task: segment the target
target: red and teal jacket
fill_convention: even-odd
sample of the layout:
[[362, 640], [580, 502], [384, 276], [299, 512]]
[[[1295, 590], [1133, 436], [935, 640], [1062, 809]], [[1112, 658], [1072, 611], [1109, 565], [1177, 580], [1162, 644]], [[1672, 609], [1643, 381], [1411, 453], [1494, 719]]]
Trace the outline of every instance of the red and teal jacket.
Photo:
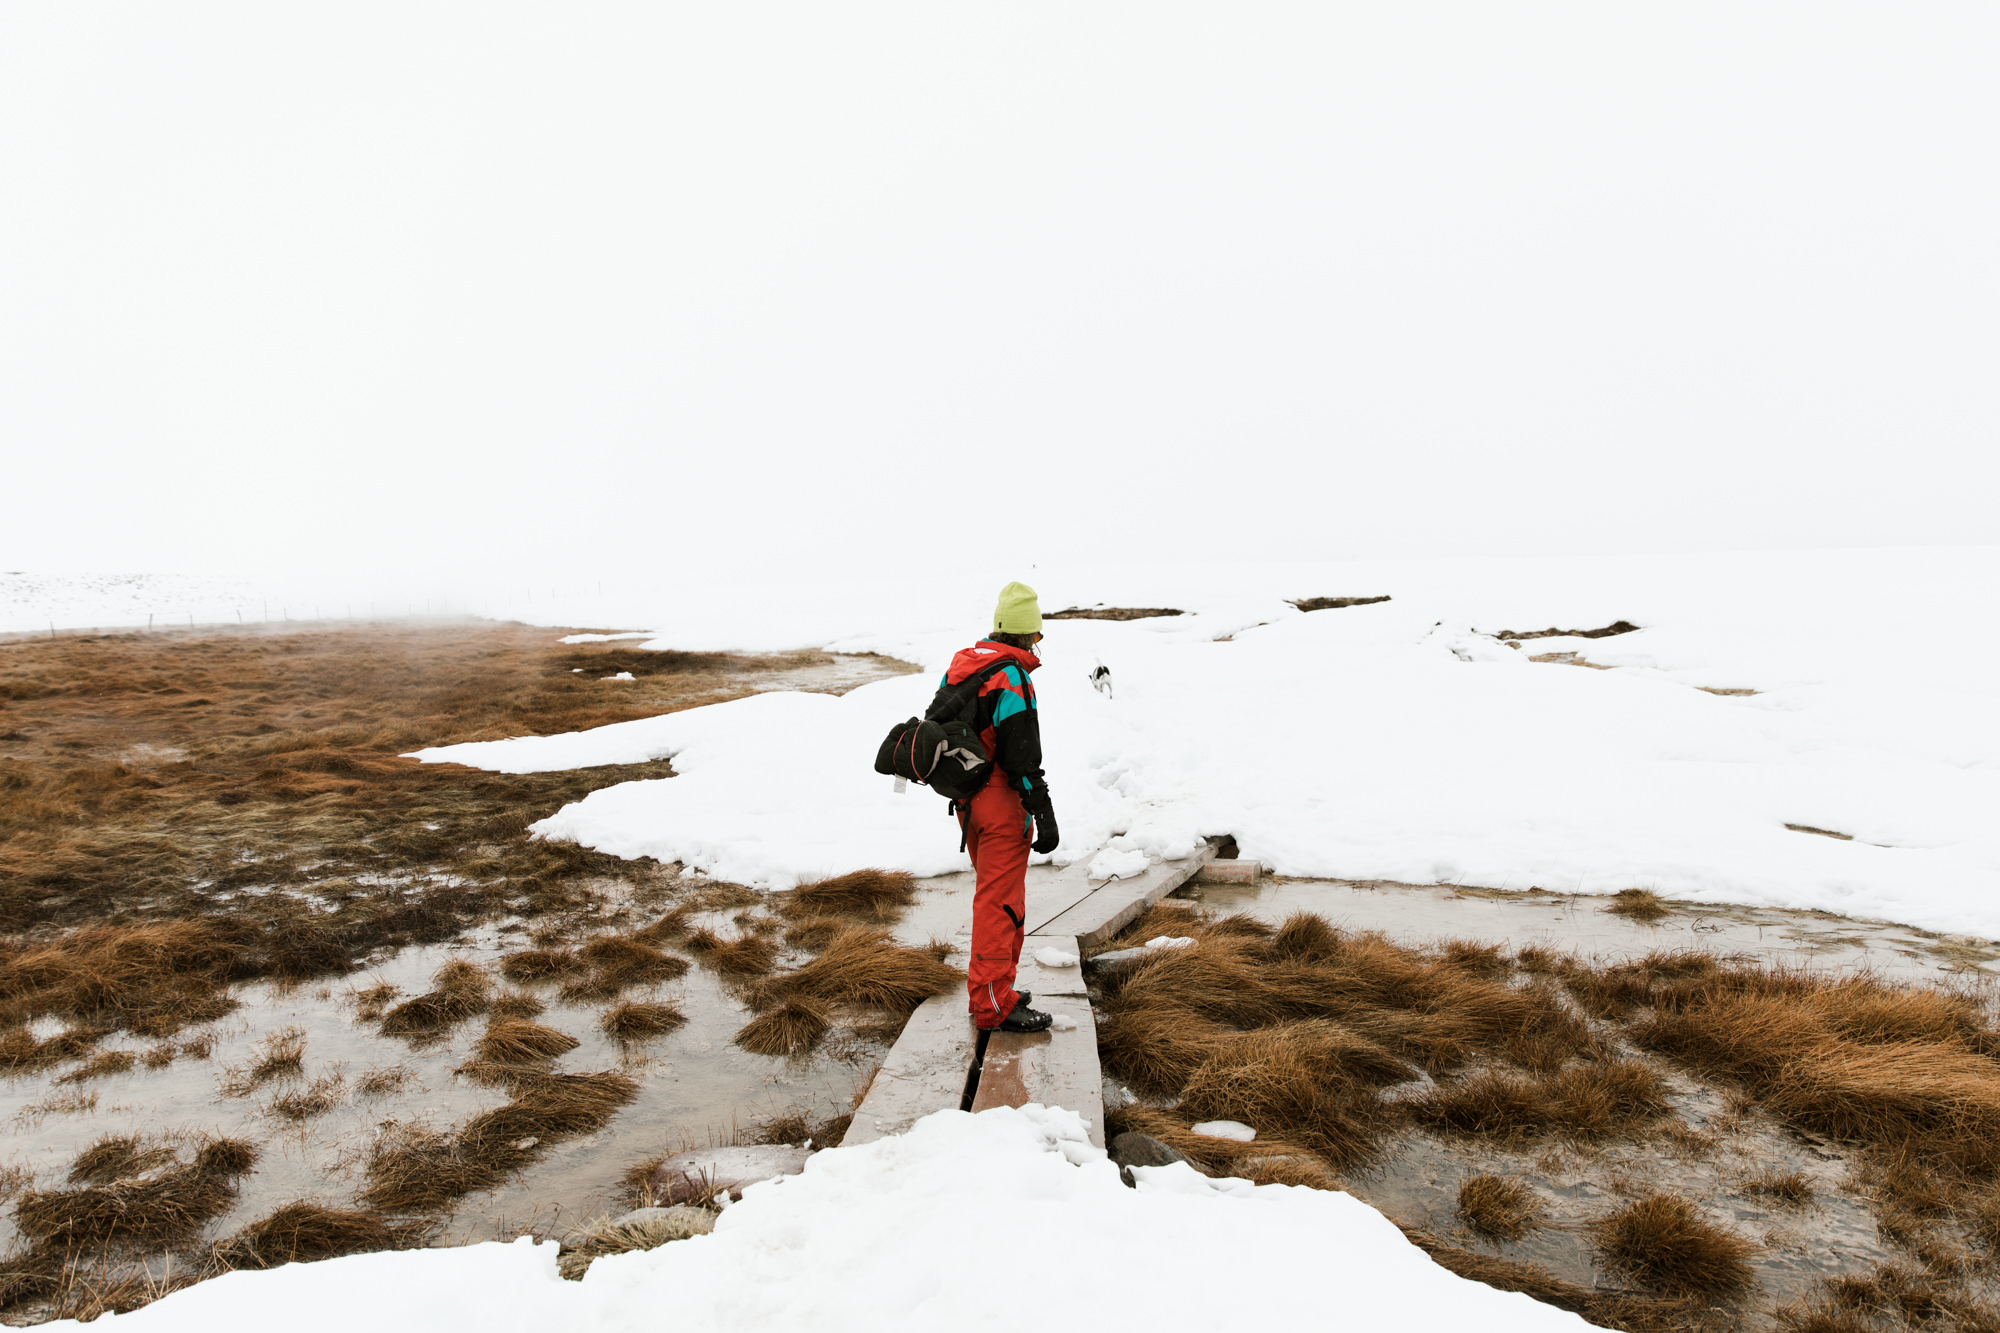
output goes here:
[[979, 738], [1005, 776], [1006, 782], [1034, 805], [1046, 792], [1036, 696], [1029, 674], [1042, 663], [1032, 652], [987, 639], [957, 653], [940, 684], [940, 688], [960, 683], [996, 660], [996, 655], [1012, 658], [1011, 664], [993, 673], [982, 684], [975, 717]]

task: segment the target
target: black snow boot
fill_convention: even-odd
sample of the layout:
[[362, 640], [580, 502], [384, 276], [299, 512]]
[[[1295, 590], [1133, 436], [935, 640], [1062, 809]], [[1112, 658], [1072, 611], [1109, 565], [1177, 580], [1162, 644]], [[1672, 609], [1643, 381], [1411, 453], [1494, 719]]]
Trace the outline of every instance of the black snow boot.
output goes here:
[[1052, 1023], [1052, 1016], [1045, 1012], [1032, 1009], [1027, 1005], [1027, 996], [1020, 996], [1015, 1007], [1008, 1017], [999, 1024], [997, 1030], [1010, 1032], [1033, 1033], [1048, 1030]]

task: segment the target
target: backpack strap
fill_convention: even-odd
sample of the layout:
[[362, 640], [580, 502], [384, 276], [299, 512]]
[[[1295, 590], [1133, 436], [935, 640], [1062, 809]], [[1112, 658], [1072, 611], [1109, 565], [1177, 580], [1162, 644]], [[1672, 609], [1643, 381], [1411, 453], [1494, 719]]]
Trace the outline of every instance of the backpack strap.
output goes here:
[[925, 715], [928, 720], [943, 721], [956, 716], [963, 717], [977, 698], [985, 682], [1000, 671], [1017, 663], [1011, 658], [1004, 657], [1000, 660], [986, 665], [956, 685], [944, 686], [939, 689]]

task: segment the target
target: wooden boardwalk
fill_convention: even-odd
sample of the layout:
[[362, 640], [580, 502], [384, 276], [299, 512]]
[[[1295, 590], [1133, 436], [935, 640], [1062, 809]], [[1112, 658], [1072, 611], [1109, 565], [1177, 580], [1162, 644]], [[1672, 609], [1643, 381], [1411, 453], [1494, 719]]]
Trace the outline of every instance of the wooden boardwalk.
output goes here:
[[982, 1043], [960, 993], [932, 997], [914, 1013], [876, 1075], [843, 1141], [858, 1145], [907, 1130], [918, 1118], [944, 1108], [977, 1110], [1034, 1103], [1067, 1107], [1084, 1118], [1094, 1144], [1104, 1146], [1104, 1109], [1094, 1021], [1081, 967], [1049, 968], [1034, 959], [1036, 949], [1053, 948], [1070, 955], [1110, 939], [1146, 909], [1198, 874], [1213, 857], [1212, 848], [1182, 861], [1159, 863], [1133, 879], [1090, 883], [1079, 863], [1029, 889], [1026, 938], [1016, 986], [1032, 992], [1034, 1007], [1069, 1017], [1075, 1027], [1034, 1034], [993, 1033]]

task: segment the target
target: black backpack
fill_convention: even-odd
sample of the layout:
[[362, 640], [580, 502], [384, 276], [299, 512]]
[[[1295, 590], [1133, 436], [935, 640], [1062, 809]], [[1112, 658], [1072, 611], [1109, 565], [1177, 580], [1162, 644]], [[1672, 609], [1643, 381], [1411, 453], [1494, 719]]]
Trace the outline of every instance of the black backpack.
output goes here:
[[893, 727], [878, 750], [874, 766], [878, 773], [926, 785], [957, 803], [968, 800], [988, 781], [994, 762], [979, 739], [977, 728], [977, 701], [985, 680], [1015, 662], [1010, 656], [984, 666], [959, 684], [939, 688], [923, 718], [914, 717]]

